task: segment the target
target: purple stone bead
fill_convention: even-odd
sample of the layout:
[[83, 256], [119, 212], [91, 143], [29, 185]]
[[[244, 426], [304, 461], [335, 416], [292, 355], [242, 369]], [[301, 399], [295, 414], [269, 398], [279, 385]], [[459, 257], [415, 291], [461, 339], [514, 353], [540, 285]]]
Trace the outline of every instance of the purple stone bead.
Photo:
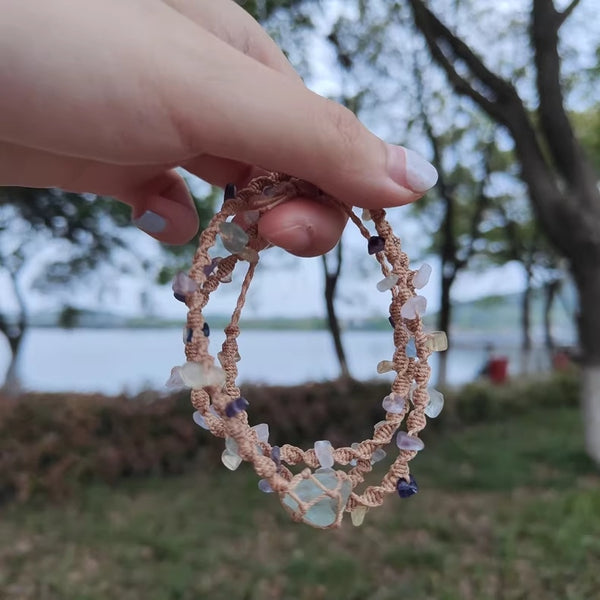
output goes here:
[[249, 405], [248, 401], [244, 397], [240, 397], [228, 403], [225, 408], [225, 413], [227, 417], [231, 418], [245, 410]]
[[220, 261], [222, 260], [221, 257], [216, 257], [211, 260], [211, 264], [204, 266], [203, 271], [206, 277], [210, 276], [213, 273], [217, 267]]
[[236, 187], [233, 183], [229, 183], [225, 185], [224, 196], [224, 200], [228, 200], [234, 198], [236, 195]]
[[258, 485], [259, 490], [263, 492], [264, 493], [271, 493], [274, 491], [271, 487], [267, 479], [263, 479], [259, 480]]
[[390, 322], [391, 327], [395, 329], [395, 324], [394, 320], [391, 316], [388, 318], [389, 324]]
[[368, 254], [372, 255], [384, 250], [385, 244], [385, 239], [380, 236], [371, 236], [368, 241]]
[[278, 470], [278, 472], [281, 468], [281, 451], [279, 446], [272, 446], [271, 451], [271, 458], [276, 465]]
[[404, 478], [400, 478], [397, 483], [396, 487], [398, 494], [401, 498], [407, 498], [417, 493], [418, 491], [418, 486], [416, 481], [411, 473], [408, 483]]
[[412, 451], [421, 451], [424, 447], [424, 443], [420, 438], [413, 436], [409, 435], [408, 433], [403, 431], [399, 431], [396, 437], [396, 443], [399, 449], [403, 450]]
[[186, 343], [190, 343], [192, 340], [193, 335], [193, 331], [191, 328], [187, 328], [186, 337]]
[[208, 324], [208, 323], [205, 322], [203, 326], [202, 331], [205, 337], [209, 337], [210, 333], [210, 328]]
[[178, 300], [184, 302], [187, 296], [195, 292], [197, 288], [197, 283], [183, 272], [179, 272], [175, 277], [172, 284], [172, 289], [174, 293], [174, 297]]

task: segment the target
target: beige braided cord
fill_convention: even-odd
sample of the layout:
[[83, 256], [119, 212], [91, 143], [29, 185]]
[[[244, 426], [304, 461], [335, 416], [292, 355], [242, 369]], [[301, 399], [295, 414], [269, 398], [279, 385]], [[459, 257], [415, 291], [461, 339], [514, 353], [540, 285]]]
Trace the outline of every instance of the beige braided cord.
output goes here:
[[[311, 184], [282, 174], [276, 173], [253, 179], [245, 189], [231, 194], [203, 232], [189, 275], [198, 288], [184, 299], [189, 309], [187, 323], [192, 338], [187, 341], [185, 351], [187, 360], [201, 365], [207, 369], [215, 369], [215, 359], [209, 354], [209, 337], [201, 332], [206, 324], [202, 313], [211, 293], [228, 280], [238, 263], [248, 265], [218, 359], [224, 372], [224, 382], [192, 389], [192, 404], [201, 415], [212, 434], [234, 440], [240, 458], [253, 464], [255, 471], [277, 493], [293, 519], [319, 527], [311, 518], [311, 509], [326, 505], [336, 516], [326, 527], [339, 527], [344, 511], [352, 511], [361, 506], [369, 508], [381, 505], [386, 495], [395, 492], [399, 479], [409, 480], [408, 462], [416, 455], [416, 451], [401, 450], [378, 485], [370, 485], [359, 494], [356, 489], [372, 469], [372, 458], [376, 451], [389, 445], [405, 420], [408, 436], [416, 436], [426, 425], [425, 409], [429, 400], [427, 389], [430, 373], [427, 360], [431, 352], [419, 317], [408, 319], [401, 316], [401, 308], [416, 293], [412, 282], [415, 273], [409, 269], [409, 261], [386, 219], [384, 210], [372, 210], [370, 215], [377, 233], [385, 241], [383, 249], [375, 253], [384, 277], [397, 277], [397, 282], [391, 286], [390, 318], [394, 326], [393, 336], [395, 349], [391, 362], [396, 374], [391, 386], [391, 392], [407, 400], [401, 413], [386, 412], [385, 422], [376, 425], [372, 438], [349, 447], [332, 449], [333, 460], [340, 465], [355, 464], [347, 472], [343, 470], [319, 469], [320, 463], [314, 448], [305, 450], [289, 444], [280, 446], [280, 459], [273, 458], [273, 448], [267, 441], [258, 439], [257, 432], [248, 425], [248, 412], [244, 409], [231, 412], [231, 403], [241, 398], [236, 384], [237, 374], [239, 323], [246, 296], [259, 261], [259, 252], [269, 245], [259, 235], [256, 223], [262, 214], [292, 197], [313, 197], [334, 204], [344, 211], [368, 241], [372, 234], [349, 206], [325, 194]], [[232, 216], [245, 225], [249, 249], [223, 258], [211, 272], [209, 249], [214, 246], [223, 224]], [[407, 358], [406, 347], [410, 336], [414, 337], [417, 358]], [[308, 466], [295, 475], [287, 466]]]

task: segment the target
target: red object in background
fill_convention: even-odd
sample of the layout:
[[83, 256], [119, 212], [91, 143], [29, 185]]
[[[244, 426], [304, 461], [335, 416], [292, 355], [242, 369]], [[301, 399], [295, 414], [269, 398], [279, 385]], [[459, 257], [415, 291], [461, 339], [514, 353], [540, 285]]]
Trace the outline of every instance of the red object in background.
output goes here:
[[495, 384], [501, 384], [506, 382], [508, 373], [508, 357], [497, 357], [490, 359], [488, 366], [488, 376], [491, 381]]
[[571, 359], [567, 353], [563, 351], [557, 351], [552, 358], [552, 365], [555, 370], [564, 370], [568, 369], [571, 363]]

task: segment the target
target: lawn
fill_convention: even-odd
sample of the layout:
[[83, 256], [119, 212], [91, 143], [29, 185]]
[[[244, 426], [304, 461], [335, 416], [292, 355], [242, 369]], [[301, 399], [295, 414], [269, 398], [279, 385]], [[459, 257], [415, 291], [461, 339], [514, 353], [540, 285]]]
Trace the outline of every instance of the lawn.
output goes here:
[[208, 457], [190, 474], [165, 478], [138, 478], [111, 488], [96, 483], [59, 506], [42, 503], [4, 507], [0, 523], [0, 597], [4, 600], [186, 600], [190, 599], [267, 600], [364, 600], [444, 600], [531, 599], [589, 600], [600, 597], [600, 478], [583, 453], [578, 412], [573, 409], [555, 408], [461, 429], [429, 432], [426, 449], [412, 463], [422, 491], [405, 500], [390, 496], [382, 508], [369, 512], [362, 528], [353, 527], [348, 519], [337, 531], [317, 531], [290, 521], [274, 495], [264, 495], [256, 489], [256, 478], [246, 464], [233, 474]]

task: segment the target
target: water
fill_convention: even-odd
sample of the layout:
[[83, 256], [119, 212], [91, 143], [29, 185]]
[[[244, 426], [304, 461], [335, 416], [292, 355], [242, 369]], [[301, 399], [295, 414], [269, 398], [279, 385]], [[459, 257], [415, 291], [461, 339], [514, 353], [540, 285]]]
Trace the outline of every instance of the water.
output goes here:
[[[107, 394], [136, 393], [144, 389], [162, 390], [172, 367], [184, 361], [181, 330], [171, 329], [78, 329], [74, 330], [52, 329], [31, 329], [24, 340], [19, 369], [25, 390], [99, 392]], [[335, 378], [339, 374], [330, 335], [324, 331], [266, 331], [248, 330], [241, 333], [239, 344], [242, 360], [239, 364], [239, 383], [251, 382], [281, 385], [289, 385]], [[344, 342], [352, 375], [361, 380], [380, 378], [391, 380], [391, 375], [376, 375], [376, 365], [382, 359], [391, 359], [393, 348], [391, 332], [351, 331], [344, 334]], [[458, 339], [448, 355], [448, 383], [453, 384], [464, 383], [474, 379], [484, 360], [483, 347], [488, 339]], [[511, 374], [518, 373], [522, 366], [518, 349], [509, 347], [501, 352], [509, 357]], [[534, 371], [548, 368], [548, 360], [541, 351], [531, 356], [529, 368]], [[222, 332], [215, 331], [211, 333], [211, 353], [219, 352], [224, 336]], [[9, 360], [8, 346], [0, 346], [0, 375], [6, 370]], [[430, 362], [433, 369], [432, 380], [436, 377], [437, 361], [434, 357]]]

